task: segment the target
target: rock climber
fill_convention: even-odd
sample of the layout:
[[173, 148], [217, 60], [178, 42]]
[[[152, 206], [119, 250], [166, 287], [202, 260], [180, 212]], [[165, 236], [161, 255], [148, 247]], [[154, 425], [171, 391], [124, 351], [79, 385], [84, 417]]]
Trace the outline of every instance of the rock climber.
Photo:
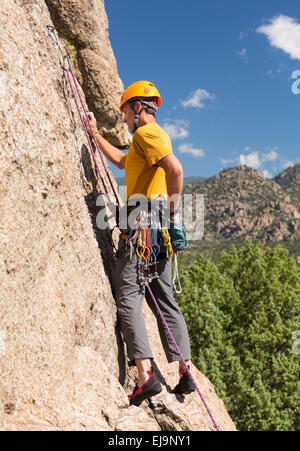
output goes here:
[[[169, 137], [156, 121], [156, 113], [162, 102], [161, 96], [155, 86], [147, 81], [139, 81], [130, 85], [123, 93], [119, 106], [124, 116], [124, 120], [133, 136], [129, 150], [127, 154], [112, 145], [99, 133], [94, 113], [88, 113], [90, 123], [101, 150], [109, 161], [121, 169], [125, 169], [125, 179], [127, 200], [140, 193], [150, 200], [153, 196], [162, 195], [167, 199], [171, 222], [176, 222], [178, 213], [176, 212], [183, 185], [183, 172], [181, 164], [172, 151], [172, 145]], [[162, 387], [156, 374], [153, 356], [148, 339], [142, 308], [142, 304], [144, 296], [157, 319], [161, 340], [169, 363], [179, 361], [179, 381], [173, 392], [181, 394], [188, 394], [195, 390], [193, 382], [158, 316], [148, 292], [141, 288], [137, 278], [137, 256], [135, 252], [130, 257], [128, 252], [119, 252], [120, 256], [116, 263], [116, 301], [121, 327], [130, 361], [137, 366], [138, 378], [136, 386], [129, 398], [130, 404], [140, 405], [142, 401], [161, 392]], [[158, 261], [157, 270], [159, 277], [152, 280], [149, 284], [168, 325], [185, 360], [189, 367], [191, 358], [190, 343], [186, 323], [173, 294], [170, 258], [164, 258]], [[119, 251], [126, 247], [128, 235], [120, 234]], [[93, 133], [87, 123], [88, 132]]]

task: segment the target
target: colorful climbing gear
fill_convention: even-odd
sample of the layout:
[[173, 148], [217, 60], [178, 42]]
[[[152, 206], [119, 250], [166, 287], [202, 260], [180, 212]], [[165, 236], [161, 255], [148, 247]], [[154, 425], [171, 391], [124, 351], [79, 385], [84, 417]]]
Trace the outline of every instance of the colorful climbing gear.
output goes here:
[[170, 220], [169, 231], [172, 246], [174, 251], [177, 252], [186, 249], [188, 246], [188, 242], [186, 234], [185, 228], [181, 219], [180, 217], [178, 220], [174, 221]]
[[[173, 256], [174, 268], [174, 275], [172, 279], [172, 282], [174, 290], [176, 294], [180, 294], [182, 293], [182, 289], [180, 281], [179, 273], [178, 268], [177, 255], [175, 251]], [[178, 284], [178, 288], [177, 289], [176, 283]]]
[[166, 250], [166, 254], [167, 258], [171, 258], [173, 255], [173, 249], [171, 243], [169, 232], [167, 228], [162, 228], [161, 231], [162, 236], [164, 244], [164, 246]]

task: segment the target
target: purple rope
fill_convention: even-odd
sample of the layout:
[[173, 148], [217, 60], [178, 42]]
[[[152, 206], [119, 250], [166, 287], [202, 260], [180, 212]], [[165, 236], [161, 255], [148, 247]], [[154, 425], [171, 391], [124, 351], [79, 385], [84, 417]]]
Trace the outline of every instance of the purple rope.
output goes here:
[[[103, 167], [106, 173], [107, 177], [109, 181], [114, 194], [115, 198], [117, 202], [118, 206], [120, 206], [118, 197], [115, 190], [113, 183], [110, 176], [108, 172], [108, 168], [104, 161], [103, 156], [94, 132], [91, 126], [90, 122], [84, 103], [81, 95], [79, 89], [77, 80], [71, 68], [71, 67], [67, 70], [71, 73], [77, 93], [83, 109], [85, 117], [88, 123], [90, 129], [97, 149], [102, 162]], [[86, 128], [85, 125], [84, 123], [84, 127]]]
[[[103, 159], [102, 153], [90, 123], [84, 103], [78, 87], [78, 83], [76, 78], [73, 72], [71, 62], [69, 56], [65, 54], [62, 48], [57, 35], [53, 26], [47, 25], [48, 33], [51, 38], [58, 47], [62, 57], [62, 68], [67, 72], [67, 76], [68, 82], [72, 92], [84, 131], [86, 136], [89, 147], [91, 151], [98, 174], [100, 178], [105, 191], [108, 196], [108, 192], [98, 164], [96, 158], [84, 120], [82, 116], [78, 101], [76, 97], [74, 88], [71, 82], [70, 75], [72, 76], [76, 91], [84, 112], [85, 117], [91, 130], [94, 142], [97, 149], [99, 153], [101, 160], [115, 197], [118, 207], [120, 207], [120, 203], [106, 165]], [[66, 68], [66, 61], [68, 66]]]
[[175, 340], [161, 311], [149, 285], [147, 287], [150, 294], [163, 323], [166, 328], [169, 335], [180, 357], [183, 362], [186, 369], [193, 382], [208, 413], [217, 431], [221, 431], [220, 430], [207, 404], [198, 386], [196, 381], [191, 372]]
[[84, 122], [76, 96], [73, 85], [72, 85], [69, 73], [70, 69], [67, 68], [66, 70], [68, 82], [72, 92], [75, 102], [80, 118], [89, 146], [89, 147], [91, 151], [96, 168], [99, 176], [106, 193], [108, 194], [108, 190], [107, 189], [104, 181], [98, 164], [96, 158], [96, 156], [93, 149], [87, 129]]

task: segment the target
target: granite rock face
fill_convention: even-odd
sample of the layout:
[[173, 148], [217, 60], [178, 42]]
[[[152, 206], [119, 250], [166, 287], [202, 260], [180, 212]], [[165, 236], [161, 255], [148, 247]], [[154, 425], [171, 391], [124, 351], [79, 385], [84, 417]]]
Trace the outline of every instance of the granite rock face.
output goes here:
[[[54, 21], [63, 40], [61, 27], [74, 31], [80, 59], [76, 72], [87, 96], [92, 98], [90, 87], [94, 86], [99, 94], [88, 107], [98, 107], [98, 121], [118, 145], [123, 145], [128, 137], [118, 113], [118, 96], [122, 89], [107, 32], [107, 21], [103, 0], [83, 1], [2, 0], [0, 6], [0, 218], [0, 430], [214, 430], [211, 422], [197, 393], [185, 398], [172, 395], [171, 389], [177, 382], [177, 366], [167, 364], [160, 342], [155, 319], [146, 305], [145, 312], [151, 342], [163, 380], [164, 390], [151, 404], [143, 403], [141, 407], [129, 407], [127, 396], [134, 386], [135, 370], [126, 366], [126, 354], [119, 331], [114, 296], [114, 269], [113, 250], [109, 232], [97, 230], [95, 219], [97, 212], [96, 195], [101, 189], [72, 98], [59, 63], [58, 52], [49, 37], [46, 26]], [[234, 430], [234, 425], [209, 381], [198, 371], [193, 368], [202, 391], [221, 429]], [[106, 75], [85, 77], [92, 72], [90, 53], [101, 54], [94, 73]], [[95, 41], [87, 41], [91, 35]], [[83, 33], [90, 26], [90, 32]]]
[[119, 108], [119, 101], [124, 88], [117, 73], [117, 64], [110, 44], [108, 32], [108, 22], [105, 10], [104, 0], [46, 0], [52, 19], [62, 41], [67, 49], [86, 96], [86, 100], [90, 110], [94, 112], [100, 128], [104, 136], [115, 146], [128, 146], [130, 139], [127, 130], [124, 126]]

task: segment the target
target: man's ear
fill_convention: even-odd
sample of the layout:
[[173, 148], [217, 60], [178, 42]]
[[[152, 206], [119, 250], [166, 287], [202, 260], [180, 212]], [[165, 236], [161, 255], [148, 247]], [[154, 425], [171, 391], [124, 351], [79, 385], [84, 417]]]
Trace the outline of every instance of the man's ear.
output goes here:
[[136, 113], [140, 113], [140, 111], [142, 107], [142, 105], [140, 101], [136, 101], [134, 105], [134, 110]]

